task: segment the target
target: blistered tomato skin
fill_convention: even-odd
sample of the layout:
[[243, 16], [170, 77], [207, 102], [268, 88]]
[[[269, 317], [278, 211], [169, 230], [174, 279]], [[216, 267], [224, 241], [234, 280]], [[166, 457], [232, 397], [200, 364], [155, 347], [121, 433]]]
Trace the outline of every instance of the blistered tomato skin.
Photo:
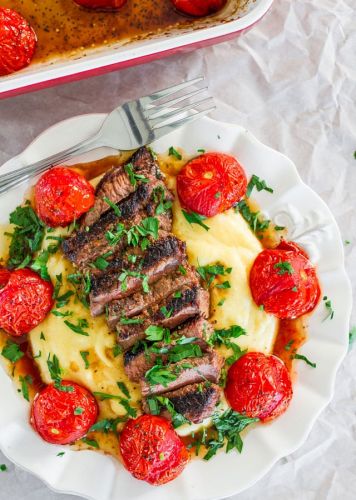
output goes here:
[[226, 4], [228, 0], [171, 0], [176, 9], [181, 12], [188, 15], [197, 17], [206, 16], [217, 12], [223, 8]]
[[137, 479], [146, 481], [153, 485], [161, 485], [173, 480], [181, 474], [189, 459], [189, 455], [182, 440], [176, 433], [168, 420], [160, 417], [149, 415], [143, 415], [137, 418], [129, 420], [122, 431], [120, 438], [120, 450], [126, 469]]
[[247, 181], [245, 173], [242, 167], [234, 157], [222, 153], [213, 152], [203, 154], [187, 163], [180, 172], [177, 177], [177, 191], [182, 208], [198, 213], [207, 217], [211, 217], [230, 208], [236, 203], [245, 195], [247, 187]]
[[10, 74], [23, 68], [30, 64], [35, 51], [37, 40], [35, 32], [26, 20], [19, 14], [11, 9], [0, 7], [0, 76]]
[[[0, 290], [0, 328], [4, 329], [10, 335], [18, 337], [30, 332], [34, 328], [43, 321], [46, 316], [53, 306], [53, 287], [51, 283], [44, 280], [36, 273], [28, 269], [19, 269], [12, 272], [6, 275], [7, 283]], [[2, 270], [1, 274], [4, 278], [6, 273]]]
[[254, 301], [258, 306], [262, 306], [266, 312], [273, 314], [281, 319], [294, 319], [312, 311], [316, 306], [320, 298], [320, 288], [315, 269], [309, 260], [306, 253], [295, 243], [282, 241], [276, 249], [265, 249], [256, 258], [250, 272], [250, 287]]
[[60, 385], [73, 389], [71, 392], [58, 390], [53, 384], [49, 385], [36, 395], [32, 405], [31, 414], [31, 423], [34, 428], [43, 439], [49, 443], [62, 445], [69, 444], [85, 436], [85, 435], [96, 421], [98, 414], [98, 405], [93, 395], [85, 388], [75, 383], [68, 381], [62, 381]]
[[120, 8], [125, 4], [127, 0], [73, 0], [79, 5], [90, 9], [105, 10], [116, 10]]
[[11, 274], [11, 272], [5, 268], [0, 268], [0, 290], [7, 284], [10, 278]]
[[258, 418], [263, 422], [273, 420], [286, 411], [293, 395], [291, 379], [287, 369], [282, 361], [278, 358], [274, 356], [266, 356], [264, 353], [252, 352], [246, 354], [237, 360], [230, 368], [228, 372], [225, 390], [225, 394], [228, 401], [231, 406], [236, 412], [244, 414], [252, 418]]
[[40, 218], [47, 226], [54, 227], [65, 227], [85, 213], [93, 206], [95, 198], [94, 193], [94, 189], [90, 183], [81, 175], [74, 171], [63, 167], [55, 167], [43, 174], [35, 186], [35, 206], [37, 213]]

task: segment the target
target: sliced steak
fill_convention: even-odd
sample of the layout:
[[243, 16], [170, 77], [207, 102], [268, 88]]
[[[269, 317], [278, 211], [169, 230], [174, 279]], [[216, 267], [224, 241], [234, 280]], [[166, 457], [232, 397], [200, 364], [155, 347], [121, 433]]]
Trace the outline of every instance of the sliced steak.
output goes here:
[[[131, 349], [125, 352], [124, 357], [124, 366], [126, 374], [131, 381], [138, 382], [143, 378], [146, 372], [156, 364], [157, 359], [159, 359], [165, 364], [169, 359], [169, 353], [177, 344], [174, 340], [169, 344], [165, 344], [162, 342], [156, 342], [154, 345], [154, 351], [152, 350], [152, 346], [148, 346], [143, 344], [137, 344]], [[202, 352], [207, 352], [212, 349], [204, 342], [196, 341], [191, 344], [198, 344]], [[188, 358], [186, 358], [188, 363]]]
[[170, 295], [178, 291], [183, 287], [187, 285], [199, 285], [199, 280], [196, 273], [193, 268], [187, 265], [185, 276], [178, 270], [168, 275], [163, 276], [162, 278], [150, 287], [149, 293], [145, 294], [138, 292], [132, 295], [110, 303], [108, 310], [108, 323], [110, 328], [114, 329], [121, 316], [130, 318], [139, 314], [151, 307], [161, 302]]
[[136, 324], [120, 324], [120, 319], [118, 320], [117, 327], [118, 336], [116, 341], [125, 349], [130, 347], [140, 340], [145, 339], [145, 331], [149, 326], [153, 324], [172, 329], [190, 318], [204, 313], [202, 303], [206, 309], [209, 302], [209, 295], [207, 291], [194, 285], [192, 288], [184, 287], [181, 291], [180, 297], [174, 297], [174, 294], [169, 297], [167, 301], [155, 305], [154, 311], [148, 310], [143, 314], [134, 319], [140, 323]]
[[[146, 276], [148, 285], [157, 281], [165, 274], [168, 274], [185, 261], [185, 244], [172, 235], [168, 235], [157, 240], [144, 251], [139, 268], [135, 268], [132, 264], [119, 262], [115, 269], [115, 272], [107, 273], [93, 277], [91, 286], [90, 305], [92, 315], [96, 316], [104, 311], [105, 305], [114, 300], [131, 295], [142, 288], [143, 280], [142, 276]], [[122, 272], [127, 274], [124, 282], [119, 279]], [[119, 265], [122, 265], [121, 272], [119, 270]], [[140, 276], [131, 275], [133, 272]]]
[[162, 181], [156, 181], [149, 184], [140, 184], [135, 192], [129, 195], [127, 198], [116, 205], [121, 215], [119, 216], [111, 209], [100, 217], [92, 226], [78, 231], [64, 241], [62, 245], [63, 250], [67, 258], [83, 271], [86, 271], [85, 267], [99, 257], [109, 252], [116, 254], [127, 246], [127, 239], [124, 234], [120, 240], [113, 246], [108, 240], [106, 235], [108, 231], [114, 234], [117, 230], [118, 224], [123, 224], [126, 230], [141, 223], [144, 218], [151, 217], [157, 217], [160, 229], [167, 232], [171, 231], [172, 223], [172, 215], [170, 211], [156, 215], [156, 209], [159, 202], [155, 195], [156, 188], [162, 189], [166, 196], [165, 199], [172, 199], [171, 193], [165, 189]]
[[212, 326], [203, 316], [199, 315], [187, 321], [181, 325], [175, 330], [174, 335], [178, 337], [185, 337], [190, 338], [194, 337], [198, 339], [202, 339], [203, 341], [208, 342], [214, 330]]
[[189, 384], [199, 383], [207, 380], [214, 383], [218, 382], [220, 375], [220, 371], [223, 364], [223, 359], [215, 351], [211, 351], [200, 358], [192, 358], [186, 359], [174, 364], [169, 365], [169, 368], [165, 367], [176, 376], [175, 380], [169, 381], [165, 387], [163, 384], [150, 385], [146, 378], [141, 380], [141, 390], [144, 397], [151, 394], [161, 394], [168, 391], [172, 391]]
[[[220, 389], [218, 385], [206, 382], [201, 383], [191, 384], [176, 390], [163, 393], [162, 396], [166, 397], [172, 404], [176, 412], [182, 415], [193, 423], [199, 423], [211, 416], [220, 398]], [[150, 413], [149, 406], [147, 402], [148, 397], [143, 399], [143, 411], [146, 413]], [[172, 419], [170, 413], [163, 407], [160, 415], [168, 419]]]
[[[101, 180], [96, 189], [96, 198], [95, 203], [92, 209], [83, 216], [81, 223], [81, 227], [91, 226], [98, 220], [103, 213], [107, 212], [110, 208], [104, 199], [107, 198], [112, 202], [116, 204], [134, 192], [136, 188], [136, 182], [132, 182], [124, 167], [130, 164], [134, 173], [143, 176], [151, 182], [160, 177], [158, 166], [151, 153], [145, 146], [136, 151], [128, 162], [122, 166], [115, 167], [107, 172]], [[137, 185], [143, 181], [138, 180]]]
[[156, 311], [152, 315], [152, 323], [161, 325], [167, 328], [172, 329], [189, 319], [199, 314], [207, 318], [209, 314], [209, 292], [198, 286], [190, 287], [184, 287], [181, 291], [181, 297], [176, 297], [172, 296], [164, 305], [159, 304]]

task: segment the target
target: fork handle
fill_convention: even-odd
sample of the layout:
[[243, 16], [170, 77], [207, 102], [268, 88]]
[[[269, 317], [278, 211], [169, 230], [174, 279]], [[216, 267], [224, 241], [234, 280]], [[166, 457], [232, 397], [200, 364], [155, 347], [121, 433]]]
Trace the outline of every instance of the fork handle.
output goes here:
[[0, 175], [0, 194], [1, 194], [19, 185], [35, 176], [44, 172], [48, 169], [61, 162], [67, 161], [73, 157], [97, 148], [103, 146], [98, 135], [95, 136], [72, 147], [43, 159], [29, 165], [24, 165], [24, 163], [20, 156], [13, 157], [13, 159], [6, 163], [6, 168], [10, 167], [11, 171], [4, 174]]

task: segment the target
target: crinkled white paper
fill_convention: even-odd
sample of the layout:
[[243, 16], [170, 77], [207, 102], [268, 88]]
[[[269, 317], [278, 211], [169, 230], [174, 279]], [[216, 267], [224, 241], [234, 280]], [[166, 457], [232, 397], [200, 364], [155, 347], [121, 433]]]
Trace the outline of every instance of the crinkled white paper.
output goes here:
[[[264, 19], [248, 33], [234, 41], [99, 77], [26, 95], [0, 102], [0, 164], [19, 152], [44, 129], [62, 119], [83, 113], [108, 111], [120, 103], [182, 80], [205, 74], [209, 81], [210, 90], [216, 99], [217, 109], [213, 116], [220, 120], [241, 124], [252, 131], [261, 141], [283, 152], [295, 162], [303, 179], [326, 201], [338, 221], [344, 240], [351, 242], [345, 245], [347, 269], [356, 291], [356, 162], [354, 155], [356, 143], [356, 0], [275, 0], [274, 6]], [[338, 373], [333, 401], [320, 417], [303, 447], [292, 455], [282, 460], [257, 484], [235, 498], [239, 500], [354, 500], [356, 496], [356, 345], [350, 351]], [[10, 464], [0, 455], [0, 463], [8, 464], [8, 472], [0, 472], [0, 500], [58, 500], [63, 497], [49, 491], [41, 482]], [[356, 325], [356, 315], [354, 311], [351, 325]]]

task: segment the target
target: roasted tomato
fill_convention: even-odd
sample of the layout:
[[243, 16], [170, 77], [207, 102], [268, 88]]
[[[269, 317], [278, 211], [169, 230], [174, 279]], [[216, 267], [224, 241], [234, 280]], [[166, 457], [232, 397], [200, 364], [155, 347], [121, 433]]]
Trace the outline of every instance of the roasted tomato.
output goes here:
[[74, 0], [75, 2], [76, 3], [87, 8], [93, 9], [104, 10], [116, 10], [120, 8], [125, 4], [127, 0]]
[[291, 380], [287, 369], [283, 362], [275, 356], [266, 356], [265, 354], [257, 352], [251, 352], [244, 355], [235, 362], [230, 368], [228, 372], [225, 393], [227, 399], [232, 408], [236, 411], [253, 418], [258, 418], [262, 421], [266, 421], [274, 419], [280, 415], [287, 409], [293, 394]]
[[47, 225], [51, 227], [66, 226], [86, 212], [93, 206], [95, 198], [94, 193], [94, 189], [90, 183], [81, 175], [74, 171], [63, 167], [55, 167], [43, 174], [37, 183], [35, 189], [35, 204], [38, 215]]
[[203, 154], [187, 163], [180, 172], [177, 177], [177, 192], [182, 206], [186, 209], [208, 217], [211, 217], [226, 210], [239, 201], [245, 195], [247, 187], [247, 181], [245, 173], [242, 167], [234, 157], [226, 154], [214, 152]]
[[0, 290], [7, 284], [10, 278], [11, 274], [11, 272], [5, 268], [0, 268]]
[[320, 289], [315, 269], [302, 249], [294, 243], [282, 241], [276, 249], [264, 249], [255, 260], [250, 273], [250, 286], [253, 298], [257, 305], [263, 306], [265, 311], [273, 314], [282, 319], [291, 319], [299, 317], [313, 310], [318, 302], [320, 295]]
[[221, 9], [227, 4], [227, 0], [171, 0], [176, 9], [183, 13], [191, 16], [195, 16], [199, 17], [204, 16], [215, 13]]
[[25, 67], [30, 63], [35, 51], [37, 40], [35, 32], [26, 20], [17, 12], [7, 8], [0, 7], [0, 76], [9, 74]]
[[188, 453], [182, 440], [176, 433], [170, 423], [165, 419], [160, 417], [149, 415], [143, 415], [135, 419], [129, 420], [122, 431], [120, 439], [120, 449], [125, 467], [137, 479], [144, 480], [151, 484], [156, 485], [164, 484], [176, 478], [183, 470], [189, 459]]
[[[98, 414], [98, 405], [93, 395], [85, 388], [75, 383], [68, 381], [62, 381], [58, 389], [53, 384], [49, 385], [36, 395], [32, 405], [31, 416], [31, 423], [34, 428], [45, 441], [54, 444], [69, 444], [84, 436], [95, 422]], [[65, 387], [65, 391], [60, 389], [60, 387]]]
[[6, 276], [7, 282], [0, 290], [0, 327], [12, 336], [20, 336], [29, 332], [44, 320], [53, 305], [53, 288], [52, 284], [44, 280], [37, 274], [31, 270], [27, 269], [21, 269], [14, 271], [6, 275], [2, 269], [2, 277]]

